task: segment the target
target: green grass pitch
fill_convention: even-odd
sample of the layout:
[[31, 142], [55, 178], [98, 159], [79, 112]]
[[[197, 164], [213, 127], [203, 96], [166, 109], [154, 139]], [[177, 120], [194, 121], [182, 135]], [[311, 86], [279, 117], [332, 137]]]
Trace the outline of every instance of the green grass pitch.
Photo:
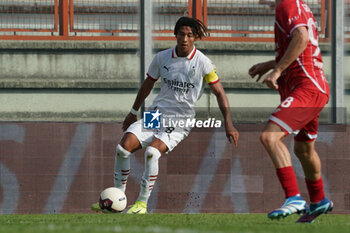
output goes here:
[[312, 224], [297, 224], [295, 222], [299, 216], [291, 216], [285, 219], [272, 221], [266, 218], [266, 214], [159, 214], [137, 215], [115, 214], [42, 214], [40, 215], [0, 215], [0, 232], [3, 233], [51, 233], [74, 233], [78, 232], [91, 233], [115, 232], [136, 233], [146, 232], [153, 233], [226, 233], [254, 233], [258, 232], [275, 233], [281, 232], [286, 233], [292, 232], [299, 233], [334, 233], [332, 232], [346, 233], [350, 232], [350, 215], [327, 215], [321, 216]]

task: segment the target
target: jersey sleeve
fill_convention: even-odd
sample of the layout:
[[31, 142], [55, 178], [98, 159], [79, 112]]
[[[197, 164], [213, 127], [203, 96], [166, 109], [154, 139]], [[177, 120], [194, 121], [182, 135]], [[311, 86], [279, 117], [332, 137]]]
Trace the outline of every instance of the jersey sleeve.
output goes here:
[[305, 10], [311, 11], [309, 7], [305, 4], [299, 2], [299, 4], [295, 4], [295, 6], [291, 6], [286, 4], [282, 4], [282, 6], [277, 8], [276, 11], [276, 19], [279, 24], [288, 35], [291, 35], [295, 29], [302, 26], [306, 26], [307, 28], [307, 24], [308, 18], [306, 14]]
[[215, 69], [212, 71], [204, 77], [207, 83], [209, 84], [213, 84], [219, 81], [219, 78], [216, 73], [216, 69]]
[[147, 77], [155, 81], [159, 79], [160, 74], [159, 61], [158, 62], [159, 58], [159, 55], [157, 54], [153, 59], [150, 65], [147, 73]]
[[219, 81], [219, 78], [216, 73], [216, 68], [215, 66], [210, 59], [206, 57], [205, 61], [204, 59], [203, 69], [204, 77], [205, 81], [209, 84], [213, 84]]

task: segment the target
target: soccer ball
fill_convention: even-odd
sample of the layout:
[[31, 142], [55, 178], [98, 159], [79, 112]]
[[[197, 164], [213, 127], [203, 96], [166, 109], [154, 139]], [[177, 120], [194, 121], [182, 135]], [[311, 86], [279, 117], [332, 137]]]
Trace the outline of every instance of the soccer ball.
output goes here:
[[101, 192], [99, 200], [99, 205], [102, 210], [106, 210], [113, 213], [118, 212], [122, 212], [126, 207], [127, 203], [127, 199], [125, 193], [121, 190], [117, 188], [113, 187], [109, 187]]

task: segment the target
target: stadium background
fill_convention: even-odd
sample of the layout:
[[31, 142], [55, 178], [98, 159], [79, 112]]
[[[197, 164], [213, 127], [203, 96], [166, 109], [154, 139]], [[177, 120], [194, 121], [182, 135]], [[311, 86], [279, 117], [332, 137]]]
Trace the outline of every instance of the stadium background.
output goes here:
[[[140, 83], [140, 5], [138, 0], [119, 1], [115, 0], [0, 0], [0, 213], [49, 213], [88, 212], [90, 204], [97, 200], [99, 192], [104, 188], [113, 185], [113, 166], [115, 146], [121, 135], [120, 124], [132, 104]], [[251, 80], [246, 73], [251, 65], [274, 57], [272, 37], [273, 11], [266, 5], [256, 0], [219, 1], [211, 0], [169, 0], [165, 1], [153, 1], [153, 52], [175, 46], [172, 31], [177, 18], [183, 15], [189, 15], [202, 19], [210, 30], [211, 36], [203, 41], [197, 42], [196, 46], [207, 54], [217, 66], [218, 74], [228, 95], [232, 109], [233, 119], [241, 133], [239, 147], [235, 148], [227, 144], [222, 130], [215, 131], [195, 129], [176, 149], [160, 160], [160, 176], [150, 203], [150, 208], [155, 212], [179, 212], [192, 213], [203, 212], [254, 213], [266, 212], [282, 202], [283, 197], [271, 164], [258, 140], [258, 136], [267, 117], [279, 101], [278, 94]], [[350, 153], [348, 126], [349, 119], [350, 47], [350, 2], [345, 0], [344, 38], [343, 85], [332, 94], [342, 95], [345, 119], [344, 124], [334, 124], [333, 112], [338, 109], [331, 100], [322, 114], [318, 148], [323, 164], [326, 191], [335, 204], [334, 213], [350, 213]], [[332, 1], [320, 0], [308, 0], [319, 24], [321, 46], [327, 78], [331, 83], [335, 68], [331, 66], [334, 47], [332, 43]], [[127, 195], [131, 203], [136, 199], [143, 166], [143, 156], [141, 151], [132, 160], [132, 173], [128, 185]], [[216, 116], [218, 111], [215, 99], [207, 89], [198, 104], [198, 111], [201, 116]], [[294, 162], [302, 193], [306, 195], [301, 168]], [[288, 137], [287, 146], [293, 149], [293, 140]], [[151, 102], [157, 92], [157, 88], [146, 103]]]

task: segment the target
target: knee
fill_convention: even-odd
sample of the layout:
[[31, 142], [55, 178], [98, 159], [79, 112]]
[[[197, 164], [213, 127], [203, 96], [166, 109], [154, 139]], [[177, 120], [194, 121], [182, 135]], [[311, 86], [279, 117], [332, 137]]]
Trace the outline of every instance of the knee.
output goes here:
[[125, 149], [119, 144], [118, 144], [116, 148], [116, 156], [123, 158], [128, 158], [130, 156], [131, 152], [130, 152]]
[[150, 146], [149, 145], [146, 149], [145, 154], [145, 159], [148, 160], [157, 160], [161, 157], [161, 153], [160, 152], [157, 148]]
[[270, 147], [275, 143], [277, 139], [272, 132], [269, 132], [265, 131], [261, 133], [260, 138], [260, 142], [266, 147]]

